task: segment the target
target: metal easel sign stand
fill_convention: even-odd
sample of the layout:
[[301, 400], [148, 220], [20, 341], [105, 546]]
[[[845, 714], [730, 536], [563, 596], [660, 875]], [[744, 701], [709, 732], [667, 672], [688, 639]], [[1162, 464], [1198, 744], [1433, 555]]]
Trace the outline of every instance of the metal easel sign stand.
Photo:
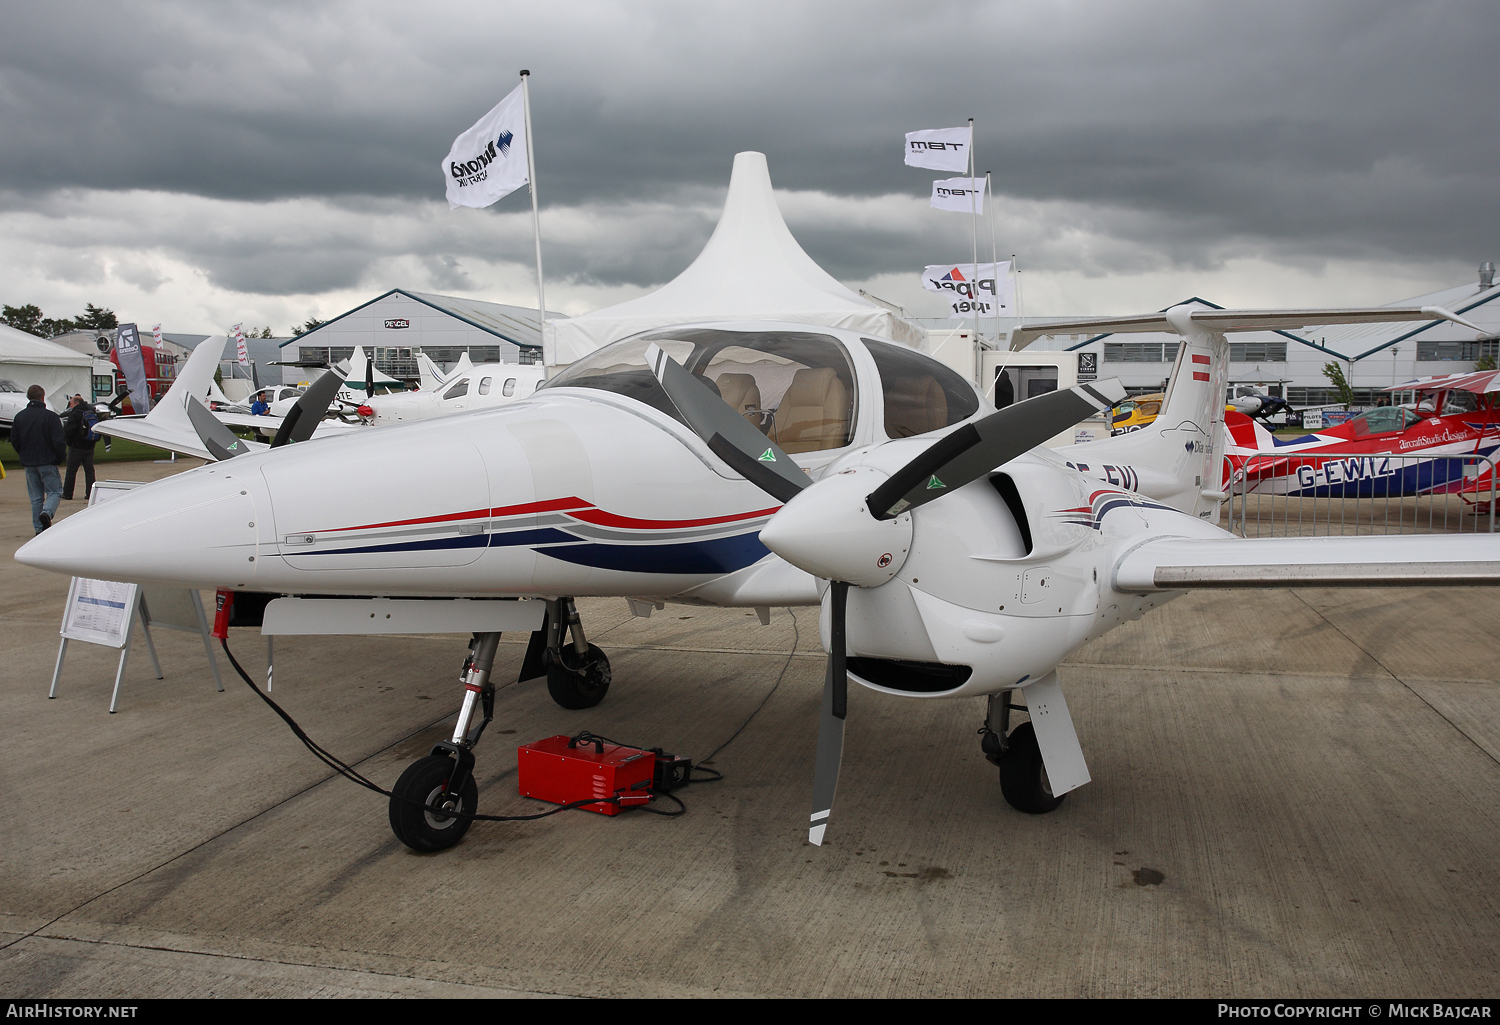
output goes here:
[[[134, 584], [75, 577], [71, 581], [61, 629], [61, 641], [48, 699], [56, 697], [69, 642], [74, 640], [118, 649], [120, 654], [109, 712], [115, 713], [137, 618], [143, 632], [158, 680], [164, 677], [149, 626], [199, 633], [202, 638], [218, 692], [224, 690], [210, 638], [210, 631], [198, 592], [187, 589], [144, 587]], [[139, 482], [98, 481], [88, 499], [91, 506], [139, 486]]]

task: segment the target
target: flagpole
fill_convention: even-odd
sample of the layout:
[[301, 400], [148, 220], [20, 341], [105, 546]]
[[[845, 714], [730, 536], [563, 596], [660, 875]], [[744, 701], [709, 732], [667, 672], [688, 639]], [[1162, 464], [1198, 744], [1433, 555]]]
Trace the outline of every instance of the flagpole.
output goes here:
[[969, 184], [968, 189], [971, 199], [971, 229], [973, 253], [972, 276], [970, 287], [971, 301], [974, 305], [973, 370], [973, 380], [979, 381], [979, 348], [980, 316], [978, 306], [977, 283], [978, 278], [977, 247], [977, 190], [972, 189], [976, 165], [974, 138], [974, 118], [970, 117], [968, 121], [970, 133], [969, 148], [970, 153]]
[[986, 171], [986, 193], [989, 206], [989, 220], [991, 228], [992, 244], [992, 271], [995, 275], [994, 282], [995, 324], [995, 343], [998, 348], [1000, 314], [998, 300], [998, 254], [996, 241], [994, 204], [991, 181], [991, 171]]
[[538, 292], [539, 328], [543, 343], [544, 365], [555, 365], [555, 352], [552, 364], [548, 364], [546, 349], [545, 314], [545, 300], [542, 257], [540, 242], [539, 211], [534, 155], [534, 141], [529, 100], [529, 70], [521, 69], [520, 74], [522, 91], [528, 167], [528, 184], [531, 196]]

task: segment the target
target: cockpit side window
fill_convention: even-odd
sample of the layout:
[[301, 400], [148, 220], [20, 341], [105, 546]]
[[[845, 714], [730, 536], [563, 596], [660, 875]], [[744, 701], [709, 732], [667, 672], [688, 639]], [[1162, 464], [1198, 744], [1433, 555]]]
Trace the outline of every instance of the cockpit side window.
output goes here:
[[467, 395], [469, 386], [470, 379], [466, 377], [454, 385], [447, 391], [443, 394], [443, 399], [453, 399]]
[[598, 388], [635, 398], [681, 421], [677, 411], [646, 366], [645, 351], [650, 344], [658, 345], [790, 454], [842, 448], [852, 440], [856, 412], [853, 368], [841, 345], [833, 337], [816, 332], [699, 330], [659, 331], [614, 343], [583, 359], [541, 387], [575, 387]]
[[885, 411], [885, 432], [890, 439], [909, 437], [934, 431], [968, 419], [979, 410], [979, 401], [974, 389], [954, 371], [935, 360], [897, 344], [864, 338], [864, 342], [874, 358], [881, 381]]

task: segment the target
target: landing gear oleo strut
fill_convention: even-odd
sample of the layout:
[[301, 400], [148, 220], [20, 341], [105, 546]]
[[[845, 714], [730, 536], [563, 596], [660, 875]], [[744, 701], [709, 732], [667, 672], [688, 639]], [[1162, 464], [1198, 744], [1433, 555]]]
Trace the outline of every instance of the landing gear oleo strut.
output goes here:
[[[473, 779], [474, 749], [493, 717], [495, 688], [491, 678], [500, 632], [475, 634], [460, 677], [465, 696], [450, 740], [434, 745], [428, 756], [411, 763], [393, 787], [389, 807], [390, 824], [397, 839], [415, 850], [430, 853], [453, 845], [466, 834], [477, 808], [477, 786]], [[574, 710], [596, 706], [605, 697], [612, 679], [608, 659], [598, 647], [587, 642], [573, 598], [549, 599], [543, 628], [534, 632], [519, 676], [522, 681], [546, 674], [549, 695], [563, 708]], [[564, 644], [563, 626], [569, 631]]]

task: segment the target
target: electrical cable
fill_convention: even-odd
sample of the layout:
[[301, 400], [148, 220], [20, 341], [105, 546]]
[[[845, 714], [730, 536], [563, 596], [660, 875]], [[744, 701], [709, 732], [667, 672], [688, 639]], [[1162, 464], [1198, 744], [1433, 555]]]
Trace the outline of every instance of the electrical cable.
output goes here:
[[[621, 805], [619, 795], [607, 798], [590, 798], [568, 803], [546, 811], [530, 815], [502, 816], [486, 815], [439, 807], [394, 793], [381, 787], [313, 741], [291, 716], [259, 688], [234, 657], [225, 639], [221, 639], [221, 646], [229, 662], [246, 685], [282, 719], [310, 752], [341, 776], [374, 793], [418, 807], [437, 816], [472, 821], [532, 821], [587, 805], [610, 804]], [[645, 805], [634, 806], [643, 810], [668, 817], [676, 817], [687, 811], [682, 802], [672, 794], [648, 790], [652, 797], [668, 797], [680, 807], [678, 811], [665, 811]]]

